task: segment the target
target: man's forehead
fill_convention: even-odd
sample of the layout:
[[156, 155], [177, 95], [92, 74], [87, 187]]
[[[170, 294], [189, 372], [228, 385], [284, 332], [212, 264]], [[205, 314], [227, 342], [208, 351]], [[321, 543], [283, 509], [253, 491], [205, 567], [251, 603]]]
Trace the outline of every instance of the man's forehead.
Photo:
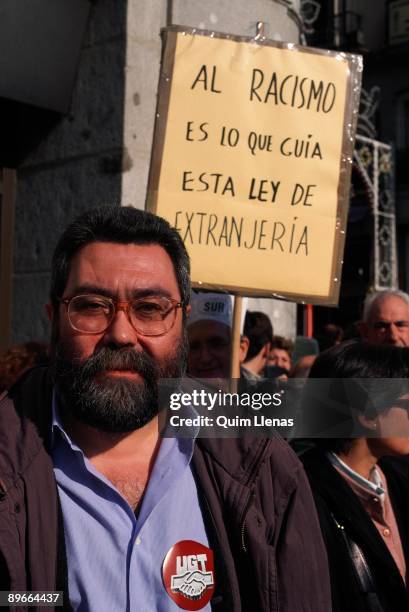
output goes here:
[[374, 303], [370, 313], [370, 320], [389, 319], [391, 320], [396, 319], [405, 320], [409, 319], [409, 304], [407, 303], [401, 298], [397, 296], [390, 296]]
[[[145, 244], [106, 242], [95, 241], [85, 245], [76, 252], [72, 259], [72, 263], [77, 262], [81, 264], [84, 262], [91, 263], [98, 263], [107, 268], [113, 265], [118, 265], [130, 268], [140, 264], [148, 263], [153, 259], [159, 259], [173, 266], [172, 261], [166, 250], [160, 245], [155, 243], [151, 244]], [[102, 258], [105, 254], [109, 257], [106, 259]]]
[[273, 347], [270, 352], [274, 355], [287, 355], [288, 353], [288, 351], [286, 349], [282, 348]]
[[150, 244], [146, 245], [94, 242], [85, 246], [77, 252], [71, 260], [67, 286], [72, 289], [79, 286], [87, 285], [115, 290], [123, 286], [131, 290], [139, 288], [163, 286], [171, 291], [178, 291], [177, 280], [172, 260], [164, 248], [157, 244]]

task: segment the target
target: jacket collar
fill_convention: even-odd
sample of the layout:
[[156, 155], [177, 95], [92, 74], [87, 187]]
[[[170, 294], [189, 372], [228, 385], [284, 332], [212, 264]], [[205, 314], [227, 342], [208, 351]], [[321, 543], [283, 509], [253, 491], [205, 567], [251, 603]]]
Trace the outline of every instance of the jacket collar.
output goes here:
[[[244, 436], [240, 438], [198, 438], [196, 444], [205, 456], [207, 455], [236, 481], [241, 485], [250, 488], [257, 477], [258, 469], [260, 462], [269, 458], [273, 451], [273, 445], [270, 439]], [[277, 436], [277, 440], [284, 444], [286, 443]]]
[[13, 483], [28, 467], [43, 447], [49, 450], [52, 385], [52, 380], [48, 368], [41, 367], [28, 370], [1, 400], [0, 421], [0, 431], [5, 433], [1, 437], [0, 472], [7, 486]]
[[[14, 404], [12, 424], [10, 428], [10, 408], [6, 411], [0, 411], [0, 431], [8, 431], [7, 440], [9, 448], [4, 448], [4, 455], [12, 451], [12, 448], [18, 448], [17, 471], [22, 471], [26, 465], [30, 463], [39, 450], [43, 445], [50, 452], [52, 440], [52, 411], [53, 381], [50, 369], [46, 367], [38, 367], [30, 370], [18, 381], [1, 402], [9, 404], [11, 399]], [[270, 439], [250, 437], [240, 438], [199, 438], [196, 443], [204, 455], [211, 457], [213, 461], [220, 465], [231, 477], [243, 486], [251, 486], [257, 475], [257, 467], [260, 461], [269, 457], [273, 451], [273, 445]], [[1, 464], [4, 456], [0, 456], [0, 469], [3, 474], [11, 471]], [[286, 444], [277, 435], [276, 443]], [[35, 434], [29, 436], [28, 431]]]

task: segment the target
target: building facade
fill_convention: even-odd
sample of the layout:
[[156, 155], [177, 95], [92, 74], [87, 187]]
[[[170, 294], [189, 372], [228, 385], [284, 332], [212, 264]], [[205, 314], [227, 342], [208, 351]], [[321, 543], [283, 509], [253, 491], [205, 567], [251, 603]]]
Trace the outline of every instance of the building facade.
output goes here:
[[[63, 113], [56, 103], [52, 109], [42, 107], [46, 102], [30, 99], [31, 89], [21, 93], [17, 82], [17, 92], [2, 90], [0, 76], [0, 116], [8, 135], [0, 147], [0, 167], [11, 167], [16, 190], [8, 195], [6, 209], [7, 234], [13, 238], [3, 245], [3, 260], [0, 272], [0, 288], [2, 292], [0, 345], [4, 348], [12, 343], [48, 339], [49, 329], [45, 309], [50, 278], [50, 258], [58, 237], [69, 221], [86, 209], [108, 203], [114, 203], [144, 208], [154, 126], [158, 80], [161, 56], [161, 28], [175, 24], [250, 36], [255, 35], [257, 22], [264, 21], [266, 37], [300, 43], [302, 24], [299, 3], [282, 0], [206, 0], [161, 0], [157, 2], [142, 2], [135, 0], [67, 0], [67, 14], [54, 15], [54, 22], [62, 26], [71, 20], [71, 11], [77, 12], [84, 30], [78, 51], [72, 51], [76, 67], [75, 79], [67, 104], [68, 111]], [[269, 300], [262, 306], [271, 315], [278, 333], [293, 335], [295, 328], [295, 305]], [[9, 0], [10, 24], [22, 24], [15, 36], [23, 53], [29, 22], [21, 18], [24, 2]], [[52, 26], [33, 32], [32, 53], [45, 47], [48, 57], [58, 57], [59, 51], [47, 46], [53, 37]], [[33, 10], [38, 24], [42, 24], [41, 16], [50, 8], [50, 0], [35, 0]], [[63, 75], [66, 64], [62, 55], [56, 67], [58, 75], [47, 85], [59, 85], [59, 75]], [[52, 44], [73, 38], [62, 30]], [[42, 75], [28, 75], [38, 82], [44, 77], [46, 88], [48, 71]], [[248, 308], [260, 307], [258, 302]]]

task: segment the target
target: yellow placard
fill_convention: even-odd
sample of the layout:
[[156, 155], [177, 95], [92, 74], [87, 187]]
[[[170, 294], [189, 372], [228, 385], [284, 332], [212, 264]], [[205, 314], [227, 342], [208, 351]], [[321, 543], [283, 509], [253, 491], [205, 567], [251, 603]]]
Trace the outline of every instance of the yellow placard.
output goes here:
[[193, 281], [197, 286], [239, 292], [245, 295], [281, 295], [287, 298], [334, 305], [338, 299], [348, 197], [354, 111], [358, 85], [351, 85], [355, 56], [313, 50], [292, 45], [260, 44], [255, 41], [171, 30], [167, 32], [164, 64], [159, 96], [158, 115], [148, 194], [148, 207], [178, 229], [191, 256]]

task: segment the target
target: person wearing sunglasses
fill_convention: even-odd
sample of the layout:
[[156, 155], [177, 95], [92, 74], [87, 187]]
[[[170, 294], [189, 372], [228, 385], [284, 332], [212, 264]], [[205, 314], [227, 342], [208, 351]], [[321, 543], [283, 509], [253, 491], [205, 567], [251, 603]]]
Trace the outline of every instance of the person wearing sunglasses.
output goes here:
[[[406, 456], [409, 452], [409, 349], [385, 344], [373, 344], [350, 341], [327, 350], [319, 355], [312, 366], [304, 391], [301, 407], [303, 422], [303, 434], [310, 437], [310, 446], [306, 449], [304, 440], [300, 455], [314, 495], [329, 559], [333, 612], [403, 612], [409, 609], [408, 573], [409, 565], [409, 480], [392, 459]], [[293, 441], [295, 448], [301, 441]]]

